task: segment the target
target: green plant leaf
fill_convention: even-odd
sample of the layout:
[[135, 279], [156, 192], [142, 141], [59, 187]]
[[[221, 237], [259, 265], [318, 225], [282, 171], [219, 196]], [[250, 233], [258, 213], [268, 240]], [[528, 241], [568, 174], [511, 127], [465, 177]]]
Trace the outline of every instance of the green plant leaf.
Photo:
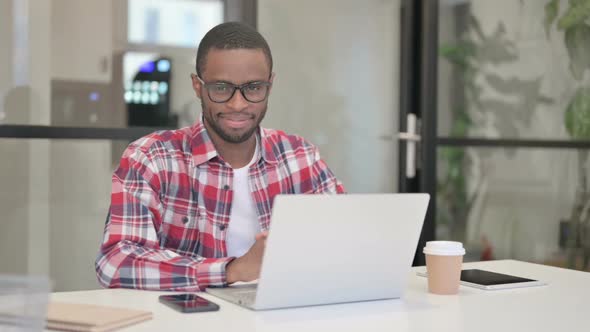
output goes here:
[[570, 7], [571, 6], [576, 6], [581, 4], [587, 1], [588, 0], [569, 0]]
[[468, 41], [461, 41], [454, 45], [448, 44], [442, 45], [439, 49], [439, 54], [453, 64], [465, 69], [469, 67], [469, 62], [475, 55], [476, 50], [476, 46], [472, 42]]
[[583, 76], [583, 73], [586, 68], [590, 68], [590, 26], [586, 24], [582, 24], [580, 25], [573, 26], [565, 30], [565, 42], [568, 52], [570, 60], [570, 70], [573, 76], [579, 81]]
[[453, 137], [463, 137], [467, 136], [469, 127], [470, 127], [471, 123], [471, 121], [469, 117], [464, 111], [460, 110], [456, 115], [451, 131], [450, 136]]
[[579, 0], [575, 1], [570, 1], [568, 10], [562, 15], [558, 21], [557, 25], [558, 29], [563, 30], [570, 28], [576, 25], [584, 23], [584, 21], [590, 17], [590, 0]]
[[590, 87], [586, 86], [578, 89], [567, 107], [565, 114], [565, 125], [568, 132], [573, 139], [590, 139]]
[[550, 0], [545, 6], [545, 30], [547, 38], [549, 38], [550, 34], [550, 29], [558, 14], [559, 10], [559, 0]]

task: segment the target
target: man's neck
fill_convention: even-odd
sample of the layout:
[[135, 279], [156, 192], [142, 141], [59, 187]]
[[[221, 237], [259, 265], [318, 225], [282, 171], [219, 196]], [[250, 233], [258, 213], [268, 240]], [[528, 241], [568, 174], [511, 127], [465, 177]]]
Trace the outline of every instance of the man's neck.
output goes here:
[[254, 134], [244, 142], [240, 143], [230, 143], [225, 141], [215, 134], [209, 131], [209, 135], [217, 151], [218, 155], [235, 169], [241, 168], [249, 164], [252, 159], [256, 149], [256, 134]]

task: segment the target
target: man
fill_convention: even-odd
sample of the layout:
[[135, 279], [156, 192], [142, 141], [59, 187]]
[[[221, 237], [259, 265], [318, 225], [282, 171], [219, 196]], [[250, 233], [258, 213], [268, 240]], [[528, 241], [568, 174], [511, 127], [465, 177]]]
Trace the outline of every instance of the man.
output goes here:
[[321, 159], [317, 148], [300, 137], [260, 127], [265, 114], [274, 76], [271, 52], [267, 43], [257, 31], [240, 23], [224, 23], [215, 27], [205, 35], [198, 48], [195, 74], [191, 75], [193, 88], [202, 105], [202, 121], [188, 128], [153, 133], [130, 144], [124, 153], [118, 168], [113, 174], [111, 204], [103, 241], [95, 264], [99, 282], [106, 287], [121, 287], [160, 290], [201, 290], [209, 286], [224, 286], [239, 281], [249, 281], [258, 279], [274, 196], [281, 194], [299, 194], [344, 193], [344, 188]]

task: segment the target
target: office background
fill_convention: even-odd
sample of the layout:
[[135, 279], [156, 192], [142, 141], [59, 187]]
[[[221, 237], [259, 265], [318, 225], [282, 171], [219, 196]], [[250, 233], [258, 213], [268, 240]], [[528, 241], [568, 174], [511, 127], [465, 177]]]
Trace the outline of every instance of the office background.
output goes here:
[[[282, 1], [266, 0], [86, 0], [4, 0], [0, 2], [0, 230], [0, 273], [48, 274], [54, 282], [54, 291], [98, 288], [93, 267], [110, 198], [110, 176], [127, 142], [159, 127], [183, 127], [197, 120], [201, 106], [191, 90], [189, 74], [194, 71], [194, 57], [200, 37], [211, 27], [223, 21], [240, 20], [257, 26], [272, 48], [277, 75], [264, 125], [302, 135], [320, 147], [323, 156], [350, 192], [391, 192], [421, 190], [436, 193], [436, 207], [431, 219], [435, 238], [462, 240], [467, 246], [469, 260], [511, 258], [584, 270], [590, 242], [587, 184], [587, 144], [584, 128], [570, 123], [583, 124], [590, 111], [588, 59], [579, 56], [590, 42], [583, 22], [566, 29], [557, 27], [570, 8], [569, 1], [507, 0], [498, 1], [315, 0]], [[437, 180], [429, 190], [406, 184], [403, 152], [407, 148], [396, 139], [399, 132], [406, 129], [405, 117], [412, 105], [421, 107], [422, 126], [432, 131], [434, 139], [423, 140], [418, 155], [434, 150], [436, 163], [418, 164], [418, 173], [435, 172]], [[428, 59], [435, 61], [435, 80], [416, 82]], [[430, 84], [435, 90], [422, 89], [415, 84]]]

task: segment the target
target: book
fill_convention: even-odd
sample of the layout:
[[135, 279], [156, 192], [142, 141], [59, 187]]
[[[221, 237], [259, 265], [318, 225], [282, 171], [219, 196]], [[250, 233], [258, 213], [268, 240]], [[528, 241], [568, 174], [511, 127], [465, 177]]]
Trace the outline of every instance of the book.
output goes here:
[[50, 302], [48, 307], [47, 320], [47, 329], [66, 331], [95, 332], [102, 332], [111, 331], [148, 320], [152, 319], [153, 315], [150, 311], [137, 310], [107, 306], [71, 303]]

